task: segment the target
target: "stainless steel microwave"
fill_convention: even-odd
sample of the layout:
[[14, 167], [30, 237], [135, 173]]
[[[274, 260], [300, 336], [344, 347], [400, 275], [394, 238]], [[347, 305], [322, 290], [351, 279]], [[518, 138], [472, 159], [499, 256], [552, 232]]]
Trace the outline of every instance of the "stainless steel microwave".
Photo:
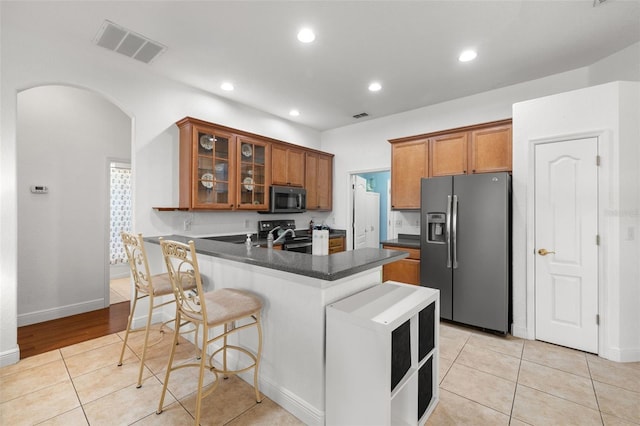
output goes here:
[[306, 191], [304, 188], [300, 188], [284, 186], [271, 186], [270, 191], [270, 202], [269, 213], [301, 213], [306, 211]]

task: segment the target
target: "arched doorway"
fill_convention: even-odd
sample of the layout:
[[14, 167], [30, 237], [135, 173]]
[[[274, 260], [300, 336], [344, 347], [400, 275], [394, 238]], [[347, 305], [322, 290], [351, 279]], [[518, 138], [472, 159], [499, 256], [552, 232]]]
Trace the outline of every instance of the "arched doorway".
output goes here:
[[[18, 327], [107, 307], [109, 303], [109, 165], [114, 159], [131, 161], [131, 118], [112, 102], [101, 95], [89, 90], [61, 85], [36, 87], [20, 92], [17, 99], [17, 135], [18, 239]], [[45, 192], [32, 191], [31, 186], [47, 187]]]

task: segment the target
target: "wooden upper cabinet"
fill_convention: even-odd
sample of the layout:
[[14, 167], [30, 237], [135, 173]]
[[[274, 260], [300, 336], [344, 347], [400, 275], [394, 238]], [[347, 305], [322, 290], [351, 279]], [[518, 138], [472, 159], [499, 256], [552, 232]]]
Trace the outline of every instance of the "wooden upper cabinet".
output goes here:
[[304, 187], [305, 171], [305, 152], [285, 145], [277, 144], [272, 144], [272, 184]]
[[511, 124], [497, 126], [471, 131], [471, 140], [469, 148], [469, 152], [470, 162], [469, 163], [470, 173], [481, 173], [507, 171], [512, 171], [512, 128]]
[[333, 156], [308, 151], [305, 155], [305, 186], [307, 194], [307, 210], [332, 210], [332, 185], [333, 163]]
[[332, 198], [333, 155], [244, 131], [227, 127], [190, 117], [186, 117], [176, 123], [179, 129], [179, 206], [153, 208], [160, 211], [181, 210], [244, 210], [265, 211], [269, 209], [269, 189], [272, 184], [306, 187], [308, 192], [307, 207], [311, 210], [332, 210]]
[[188, 117], [176, 123], [180, 130], [179, 175], [179, 208], [193, 210], [266, 210], [269, 206], [268, 194], [271, 172], [270, 142], [258, 136], [251, 136], [232, 129]]
[[422, 177], [428, 177], [428, 164], [429, 152], [427, 139], [404, 142], [392, 142], [391, 187], [391, 207], [394, 209], [420, 209], [420, 182]]
[[271, 144], [265, 141], [244, 136], [237, 136], [237, 181], [236, 203], [235, 208], [245, 210], [264, 210], [268, 209], [269, 198], [270, 172], [270, 152]]
[[449, 176], [449, 175], [511, 171], [512, 167], [512, 135], [511, 119], [492, 122], [426, 134], [390, 140], [392, 146], [391, 157], [391, 208], [396, 209], [420, 209], [420, 179], [424, 177]]
[[227, 131], [203, 124], [185, 119], [177, 123], [180, 130], [179, 177], [179, 207], [189, 209], [233, 209], [236, 193], [235, 188], [236, 184], [235, 135]]
[[467, 173], [467, 152], [468, 134], [464, 132], [443, 135], [434, 137], [429, 140], [429, 145], [430, 153], [429, 157], [430, 163], [430, 171], [429, 176], [435, 177], [440, 176], [463, 174]]

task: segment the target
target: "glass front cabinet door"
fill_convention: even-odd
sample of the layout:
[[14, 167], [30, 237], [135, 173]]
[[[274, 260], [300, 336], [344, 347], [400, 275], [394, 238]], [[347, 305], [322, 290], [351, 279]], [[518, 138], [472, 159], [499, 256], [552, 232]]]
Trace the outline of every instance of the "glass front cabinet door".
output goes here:
[[268, 208], [268, 177], [270, 174], [267, 169], [270, 162], [270, 147], [269, 143], [242, 136], [238, 136], [237, 141], [237, 155], [238, 173], [237, 173], [239, 185], [237, 194], [236, 205], [236, 209], [255, 210], [264, 210]]
[[268, 210], [268, 190], [270, 183], [270, 142], [259, 138], [239, 134], [231, 129], [187, 117], [177, 123], [180, 130], [180, 208], [192, 210]]
[[234, 160], [234, 154], [233, 135], [208, 129], [197, 129], [197, 152], [196, 165], [193, 169], [195, 176], [193, 176], [193, 208], [218, 208], [227, 209], [232, 207], [234, 203], [234, 186], [235, 182], [232, 164]]

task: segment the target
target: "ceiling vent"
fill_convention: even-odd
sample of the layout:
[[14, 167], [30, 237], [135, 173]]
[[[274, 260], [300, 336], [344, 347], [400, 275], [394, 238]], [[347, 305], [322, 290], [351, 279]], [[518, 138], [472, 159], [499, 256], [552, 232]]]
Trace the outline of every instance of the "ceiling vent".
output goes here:
[[360, 113], [355, 115], [353, 115], [353, 118], [359, 119], [361, 118], [368, 117], [369, 115], [368, 113], [364, 112]]
[[109, 21], [106, 19], [102, 26], [98, 32], [94, 41], [97, 45], [124, 55], [148, 64], [168, 48], [139, 34], [135, 33]]

